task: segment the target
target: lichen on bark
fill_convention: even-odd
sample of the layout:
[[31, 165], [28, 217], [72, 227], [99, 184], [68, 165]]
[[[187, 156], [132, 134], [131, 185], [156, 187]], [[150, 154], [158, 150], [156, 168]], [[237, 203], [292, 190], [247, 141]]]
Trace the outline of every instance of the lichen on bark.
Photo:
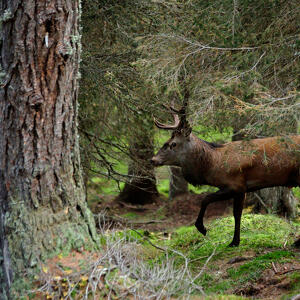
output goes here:
[[[5, 204], [5, 211], [1, 205], [0, 210], [4, 217], [3, 227], [10, 254], [12, 270], [15, 275], [38, 265], [40, 261], [58, 252], [97, 246], [97, 236], [93, 217], [87, 206], [81, 170], [77, 124], [78, 106], [77, 102], [80, 53], [80, 37], [79, 26], [79, 2], [72, 0], [61, 1], [55, 0], [44, 2], [37, 1], [3, 0], [0, 6], [0, 14], [8, 10], [12, 13], [12, 17], [2, 22], [0, 68], [6, 75], [1, 84], [0, 95], [0, 170], [4, 176], [3, 184], [6, 194], [6, 199], [0, 201]], [[72, 53], [68, 53], [68, 45], [72, 46]]]

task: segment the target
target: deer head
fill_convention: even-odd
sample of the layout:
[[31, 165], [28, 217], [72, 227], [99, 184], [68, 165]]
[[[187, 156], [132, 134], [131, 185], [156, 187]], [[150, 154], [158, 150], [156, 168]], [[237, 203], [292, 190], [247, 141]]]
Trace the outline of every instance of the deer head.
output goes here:
[[182, 160], [186, 155], [190, 146], [190, 137], [192, 129], [186, 119], [186, 112], [187, 102], [186, 100], [183, 106], [179, 111], [172, 106], [166, 108], [172, 113], [174, 120], [174, 124], [164, 124], [160, 122], [154, 118], [155, 125], [160, 129], [169, 130], [174, 130], [171, 137], [151, 160], [151, 163], [155, 166], [170, 165], [177, 166], [181, 166]]

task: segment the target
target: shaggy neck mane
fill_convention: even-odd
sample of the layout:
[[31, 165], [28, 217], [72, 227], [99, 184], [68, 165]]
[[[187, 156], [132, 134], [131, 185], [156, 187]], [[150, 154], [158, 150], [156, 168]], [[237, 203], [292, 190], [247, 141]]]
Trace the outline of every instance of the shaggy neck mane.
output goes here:
[[213, 143], [208, 142], [199, 138], [195, 136], [193, 136], [195, 145], [195, 148], [192, 154], [193, 158], [195, 158], [198, 163], [196, 164], [198, 164], [197, 168], [206, 168], [208, 163], [210, 162], [211, 154], [212, 151], [214, 151], [214, 149], [222, 147], [222, 145], [220, 145]]
[[194, 135], [191, 135], [191, 139], [193, 140], [193, 148], [192, 146], [193, 151], [190, 153], [189, 158], [182, 167], [182, 172], [185, 179], [190, 183], [194, 185], [207, 184], [205, 177], [206, 171], [210, 169], [210, 167], [212, 156], [212, 152], [217, 148], [223, 147], [224, 146], [214, 143], [210, 143], [200, 139]]

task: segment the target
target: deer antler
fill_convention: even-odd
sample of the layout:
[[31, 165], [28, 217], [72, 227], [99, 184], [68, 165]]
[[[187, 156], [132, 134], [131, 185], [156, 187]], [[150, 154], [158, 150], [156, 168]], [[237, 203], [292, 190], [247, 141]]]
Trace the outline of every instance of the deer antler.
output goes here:
[[173, 105], [174, 101], [173, 102], [171, 106], [167, 106], [163, 104], [164, 107], [173, 114], [174, 120], [174, 124], [172, 125], [164, 124], [160, 122], [154, 118], [155, 125], [159, 128], [162, 129], [171, 130], [175, 130], [181, 132], [182, 130], [187, 137], [191, 133], [191, 128], [189, 124], [186, 119], [186, 110], [188, 102], [189, 95], [189, 91], [185, 91], [184, 97], [184, 101], [183, 105], [181, 109], [175, 109]]
[[174, 120], [174, 124], [172, 125], [164, 124], [160, 122], [154, 118], [155, 125], [159, 128], [162, 129], [171, 130], [175, 130], [179, 127], [180, 123], [180, 120], [177, 114], [173, 114]]

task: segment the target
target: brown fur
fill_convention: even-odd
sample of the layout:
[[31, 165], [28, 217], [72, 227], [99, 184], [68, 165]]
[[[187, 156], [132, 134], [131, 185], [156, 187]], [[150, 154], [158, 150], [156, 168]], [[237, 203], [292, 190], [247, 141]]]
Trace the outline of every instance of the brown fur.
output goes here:
[[218, 201], [227, 200], [233, 197], [234, 201], [235, 233], [231, 246], [235, 246], [239, 245], [240, 239], [240, 222], [245, 194], [247, 192], [258, 190], [266, 187], [285, 186], [289, 187], [300, 186], [300, 136], [274, 137], [259, 139], [255, 139], [248, 141], [238, 141], [225, 144], [221, 146], [209, 143], [197, 138], [194, 134], [187, 135], [177, 130], [159, 151], [152, 159], [153, 164], [157, 166], [162, 165], [173, 165], [180, 166], [185, 179], [193, 185], [197, 185], [206, 184], [218, 187], [220, 191], [208, 195], [203, 202], [200, 212], [195, 225], [199, 231], [205, 235], [206, 230], [203, 224], [203, 219], [206, 208], [208, 204]]
[[210, 162], [207, 166], [207, 172], [206, 177], [209, 184], [221, 188], [225, 186], [237, 192], [245, 192], [252, 191], [267, 187], [278, 186], [296, 186], [300, 184], [299, 172], [300, 168], [300, 136], [293, 136], [291, 137], [275, 137], [260, 139], [256, 139], [248, 141], [239, 141], [226, 144], [221, 148], [212, 149], [210, 152]]

